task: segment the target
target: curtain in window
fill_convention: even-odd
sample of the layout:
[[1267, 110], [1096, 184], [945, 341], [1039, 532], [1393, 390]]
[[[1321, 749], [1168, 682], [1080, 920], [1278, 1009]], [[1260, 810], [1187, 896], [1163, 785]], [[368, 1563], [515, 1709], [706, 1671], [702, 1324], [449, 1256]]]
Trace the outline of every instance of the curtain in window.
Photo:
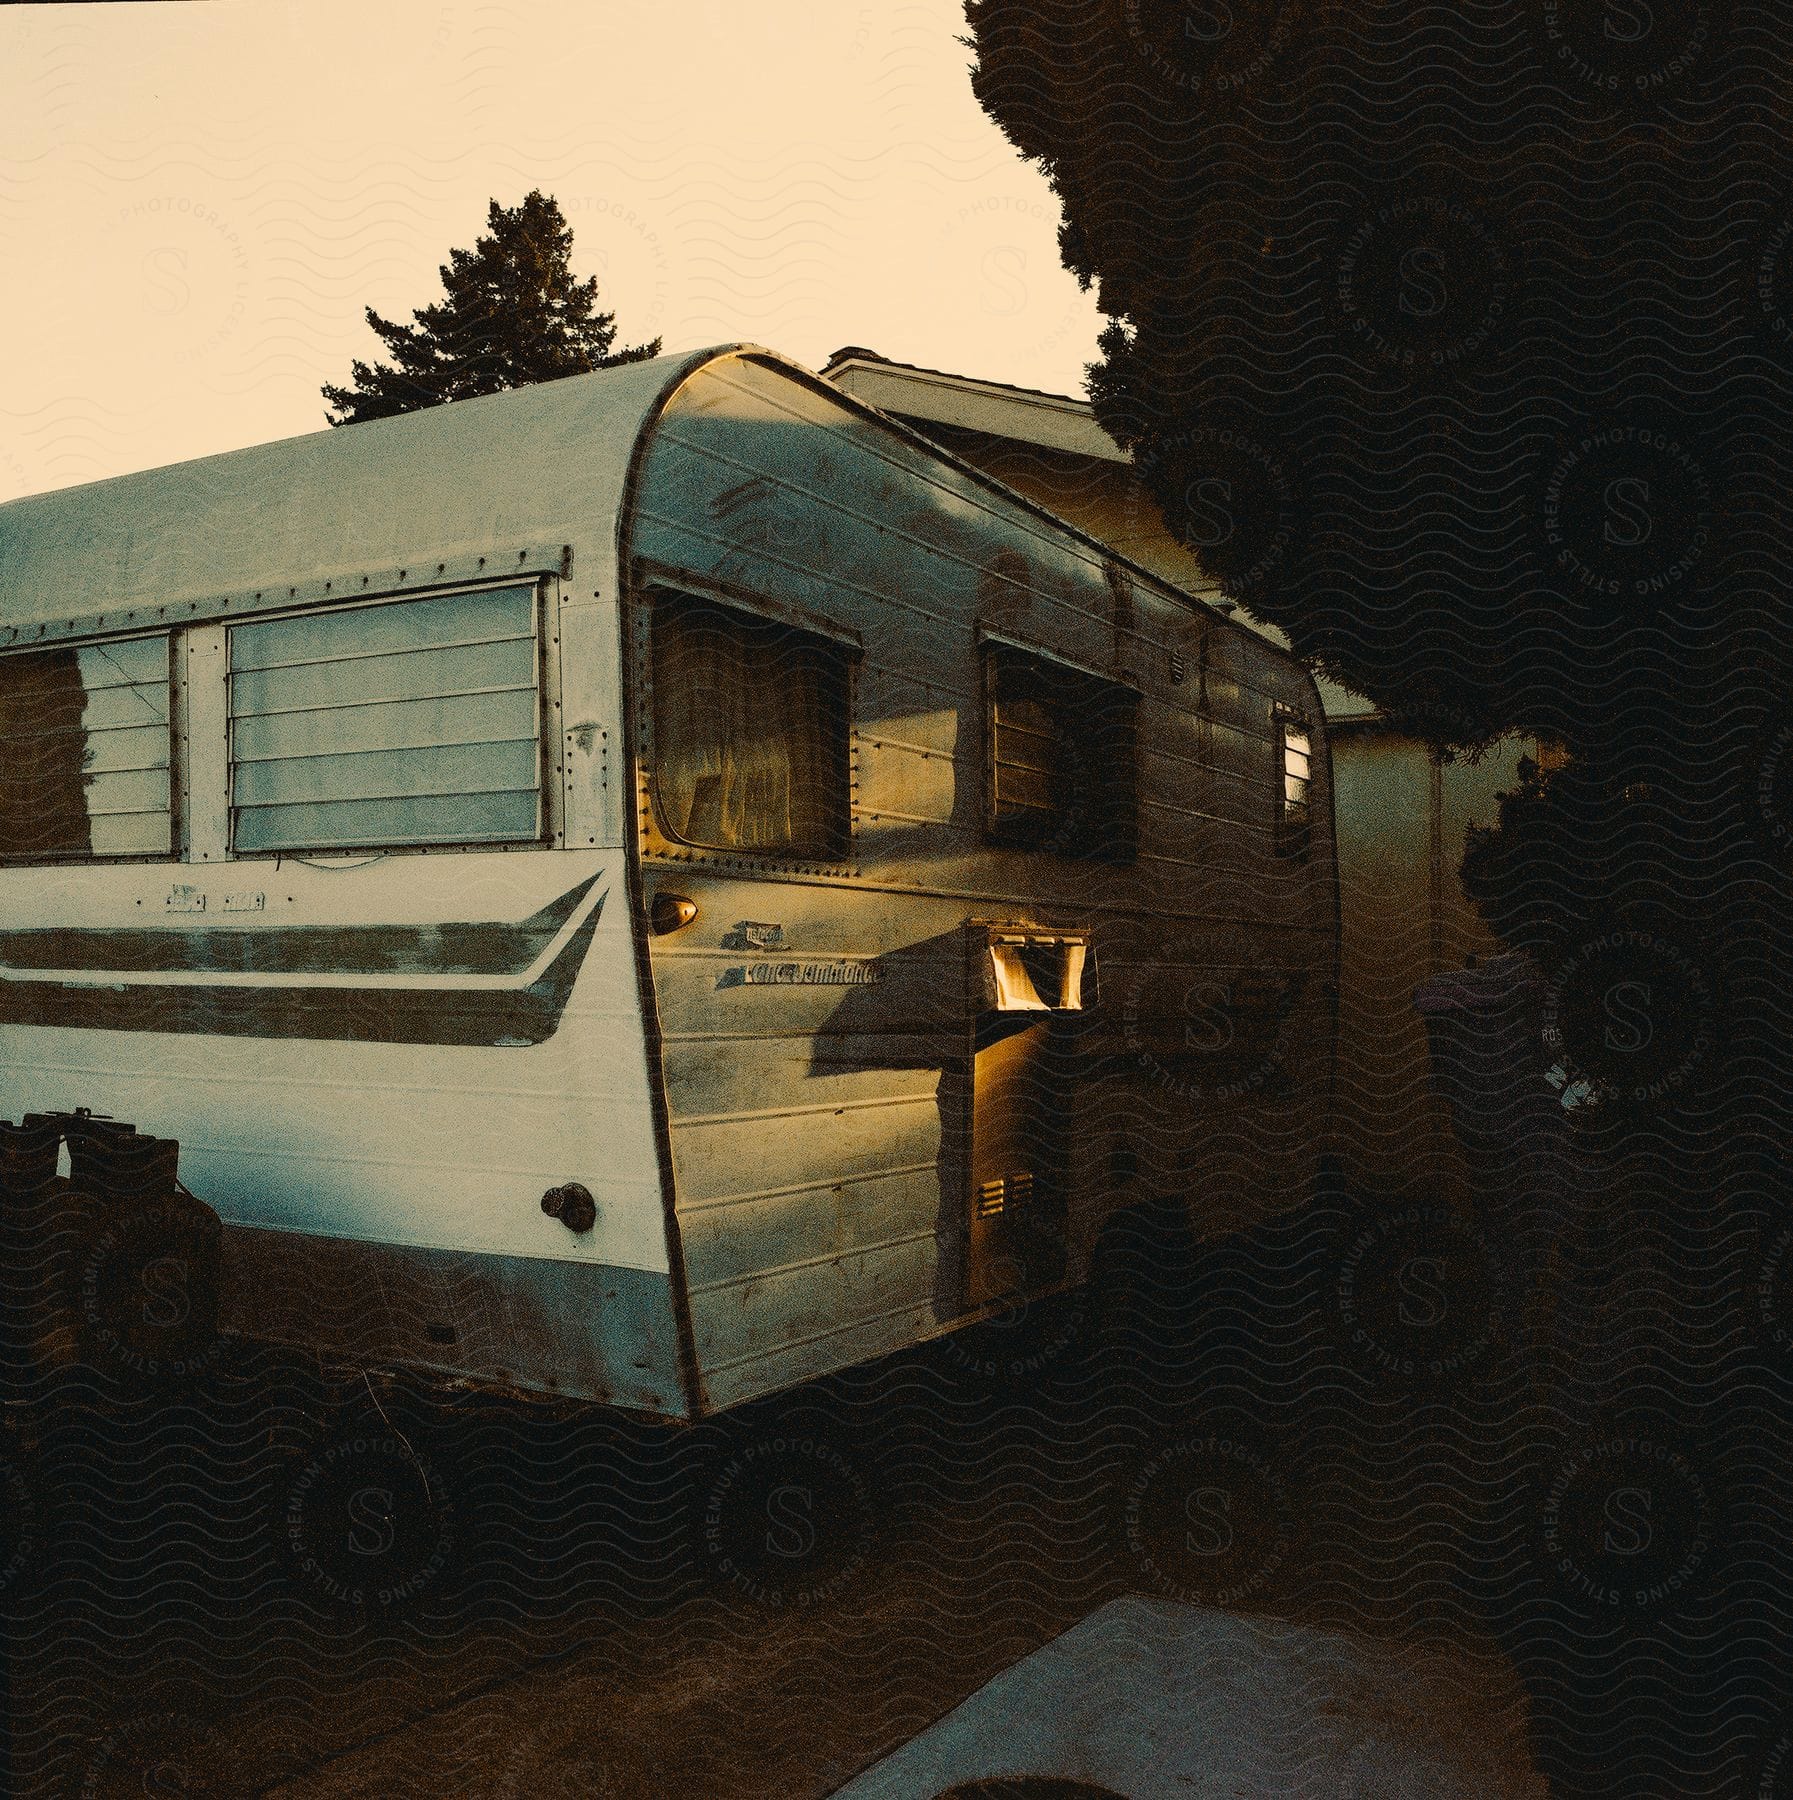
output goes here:
[[839, 648], [807, 632], [688, 597], [669, 595], [656, 600], [653, 621], [655, 798], [663, 828], [683, 842], [710, 848], [824, 858], [838, 854], [846, 837], [846, 668]]

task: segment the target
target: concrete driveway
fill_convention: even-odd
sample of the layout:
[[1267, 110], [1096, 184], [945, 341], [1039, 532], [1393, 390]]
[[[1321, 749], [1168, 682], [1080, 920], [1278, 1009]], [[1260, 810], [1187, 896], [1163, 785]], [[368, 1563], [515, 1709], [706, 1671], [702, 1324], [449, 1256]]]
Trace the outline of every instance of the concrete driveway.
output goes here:
[[1516, 1685], [1502, 1665], [1457, 1651], [1426, 1653], [1267, 1618], [1234, 1615], [1169, 1600], [1131, 1596], [1111, 1602], [999, 1675], [929, 1729], [839, 1790], [837, 1800], [932, 1800], [963, 1783], [989, 1777], [1050, 1776], [1090, 1783], [1129, 1800], [1244, 1800], [1272, 1796], [1324, 1800], [1547, 1800], [1547, 1783], [1531, 1768]]

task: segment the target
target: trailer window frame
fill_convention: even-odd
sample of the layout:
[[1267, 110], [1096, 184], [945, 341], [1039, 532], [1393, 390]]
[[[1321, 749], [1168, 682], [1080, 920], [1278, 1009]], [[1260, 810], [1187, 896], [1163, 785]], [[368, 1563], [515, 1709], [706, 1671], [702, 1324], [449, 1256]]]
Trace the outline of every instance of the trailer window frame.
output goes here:
[[[741, 872], [849, 877], [856, 872], [860, 825], [857, 802], [859, 763], [858, 702], [863, 646], [857, 631], [758, 591], [672, 569], [643, 558], [636, 560], [629, 602], [631, 632], [639, 848], [644, 856]], [[832, 655], [839, 673], [836, 708], [843, 759], [837, 769], [837, 837], [827, 854], [720, 846], [697, 842], [680, 835], [666, 817], [660, 796], [658, 727], [656, 718], [654, 618], [658, 605], [673, 599], [696, 603], [807, 637]]]
[[[359, 859], [367, 856], [517, 853], [555, 847], [563, 841], [563, 754], [554, 722], [559, 712], [555, 578], [531, 570], [485, 579], [331, 599], [260, 611], [251, 616], [204, 621], [223, 630], [222, 743], [203, 746], [222, 759], [224, 828], [220, 854], [225, 861], [261, 861], [286, 857]], [[525, 587], [530, 588], [531, 696], [536, 830], [530, 835], [364, 841], [348, 844], [327, 842], [266, 848], [239, 846], [234, 703], [231, 697], [233, 646], [236, 631], [297, 618], [346, 614], [408, 604], [422, 604]]]
[[[1078, 861], [1129, 867], [1139, 861], [1142, 799], [1138, 716], [1145, 697], [1138, 684], [1113, 672], [1092, 668], [1038, 644], [985, 629], [977, 632], [981, 704], [982, 837], [993, 847]], [[1099, 709], [1095, 734], [1064, 728], [1058, 738], [1070, 750], [1073, 778], [1080, 774], [1083, 803], [1048, 809], [1018, 800], [1005, 809], [1001, 775], [1005, 766], [1026, 767], [1003, 760], [1005, 734], [1027, 735], [1032, 727], [1004, 720], [1001, 713], [1005, 681], [1020, 691], [1010, 699], [1071, 712], [1080, 700]], [[1062, 781], [1064, 769], [1051, 772]]]
[[1283, 702], [1273, 702], [1271, 709], [1275, 794], [1273, 840], [1279, 855], [1306, 856], [1312, 840], [1312, 800], [1315, 735], [1312, 718], [1299, 708]]
[[[178, 628], [166, 625], [158, 629], [138, 629], [11, 645], [0, 651], [0, 668], [17, 659], [95, 651], [109, 657], [109, 647], [140, 643], [161, 643], [162, 719], [147, 722], [162, 726], [163, 761], [96, 774], [128, 774], [162, 770], [166, 795], [163, 807], [119, 809], [116, 813], [96, 815], [83, 809], [91, 832], [92, 818], [136, 814], [153, 817], [159, 811], [166, 824], [166, 841], [161, 847], [141, 850], [99, 849], [0, 849], [0, 868], [50, 868], [162, 864], [179, 860], [181, 834], [180, 737], [177, 728], [178, 686], [176, 673]], [[138, 689], [147, 683], [133, 680], [106, 685], [114, 689]], [[107, 688], [84, 689], [84, 699]], [[120, 727], [100, 726], [102, 731]]]

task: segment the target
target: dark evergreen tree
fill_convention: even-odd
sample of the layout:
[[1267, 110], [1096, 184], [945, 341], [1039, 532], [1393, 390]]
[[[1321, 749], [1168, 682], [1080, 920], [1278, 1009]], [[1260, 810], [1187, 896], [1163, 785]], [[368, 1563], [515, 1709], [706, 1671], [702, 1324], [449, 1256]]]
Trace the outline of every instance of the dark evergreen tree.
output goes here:
[[489, 202], [488, 231], [471, 250], [454, 249], [440, 272], [446, 298], [415, 312], [411, 326], [387, 320], [369, 306], [366, 321], [385, 344], [391, 362], [353, 362], [350, 386], [324, 386], [331, 426], [350, 424], [649, 358], [660, 353], [660, 340], [614, 352], [615, 314], [597, 311], [597, 278], [576, 279], [571, 267], [572, 233], [555, 198], [534, 190], [512, 209]]
[[[1736, 1530], [1748, 1484], [1785, 1489], [1788, 1439], [1754, 1423], [1785, 1404], [1787, 1365], [1755, 1350], [1793, 1193], [1793, 795], [1793, 15], [1769, 0], [970, 0], [975, 92], [1061, 197], [1063, 255], [1111, 317], [1089, 385], [1098, 418], [1133, 454], [1143, 487], [1221, 585], [1313, 660], [1442, 750], [1469, 750], [1510, 729], [1540, 733], [1567, 753], [1528, 773], [1466, 857], [1463, 876], [1493, 924], [1541, 968], [1545, 1010], [1479, 1104], [1502, 1126], [1559, 1270], [1556, 1304], [1590, 1319], [1556, 1418], [1523, 1410], [1488, 1469], [1522, 1464], [1533, 1443], [1661, 1434], [1697, 1462], [1729, 1567], [1644, 1630], [1532, 1609], [1516, 1585], [1485, 1613], [1531, 1684], [1530, 1729], [1554, 1794], [1714, 1791], [1733, 1779], [1720, 1765], [1786, 1681], [1775, 1636], [1783, 1545]], [[1600, 1097], [1563, 1117], [1590, 1121], [1584, 1156], [1542, 1157], [1551, 1054]], [[1651, 1479], [1658, 1549], [1674, 1537], [1666, 1486]], [[1445, 1467], [1443, 1448], [1414, 1437], [1407, 1467]], [[1534, 1530], [1541, 1498], [1506, 1517], [1513, 1541]], [[1491, 1519], [1466, 1476], [1458, 1516]], [[1598, 1400], [1577, 1384], [1610, 1350]]]
[[1793, 557], [1793, 152], [1793, 45], [1782, 10], [1710, 0], [1559, 6], [1552, 0], [1376, 7], [1359, 0], [969, 0], [974, 91], [1010, 138], [1045, 169], [1063, 205], [1062, 255], [1111, 317], [1089, 385], [1100, 422], [1133, 453], [1142, 486], [1220, 584], [1306, 656], [1449, 754], [1518, 729], [1558, 741], [1568, 761], [1548, 776], [1533, 772], [1470, 852], [1464, 877], [1500, 931], [1559, 970], [1616, 933], [1637, 969], [1615, 973], [1579, 1026], [1600, 1044], [1617, 1033], [1601, 995], [1680, 992], [1656, 965], [1697, 968], [1711, 1000], [1705, 1014], [1654, 1021], [1659, 1043], [1687, 1038], [1688, 1083], [1662, 1084], [1649, 1106], [1716, 1134], [1691, 1091], [1746, 1067], [1774, 1068], [1793, 1016], [1766, 992], [1793, 954], [1793, 646], [1784, 575]]

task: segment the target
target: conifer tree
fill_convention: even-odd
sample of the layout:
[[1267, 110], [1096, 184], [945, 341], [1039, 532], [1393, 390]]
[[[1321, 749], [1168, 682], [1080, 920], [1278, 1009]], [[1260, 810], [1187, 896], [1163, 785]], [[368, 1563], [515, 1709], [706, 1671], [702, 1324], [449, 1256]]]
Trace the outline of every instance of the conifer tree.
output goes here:
[[572, 233], [555, 198], [533, 189], [515, 208], [489, 202], [486, 232], [471, 250], [454, 249], [440, 273], [446, 297], [415, 312], [413, 325], [390, 321], [368, 307], [367, 322], [384, 343], [390, 362], [353, 362], [350, 386], [324, 386], [331, 426], [361, 422], [657, 356], [661, 340], [614, 352], [615, 314], [597, 310], [597, 278], [578, 280], [571, 268]]

